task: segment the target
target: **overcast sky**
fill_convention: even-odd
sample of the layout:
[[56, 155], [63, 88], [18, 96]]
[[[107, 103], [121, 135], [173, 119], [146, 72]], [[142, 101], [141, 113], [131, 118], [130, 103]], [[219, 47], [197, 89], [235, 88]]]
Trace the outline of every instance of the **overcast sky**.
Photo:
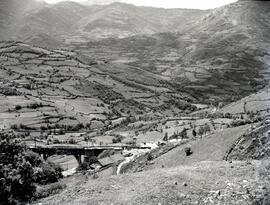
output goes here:
[[[172, 8], [191, 8], [204, 9], [208, 9], [217, 7], [221, 6], [234, 2], [238, 1], [236, 0], [118, 0], [118, 2], [123, 2], [130, 3], [141, 6], [151, 6], [155, 7]], [[112, 0], [88, 0], [90, 2], [96, 4], [101, 4], [106, 3], [117, 2], [117, 0], [116, 1]], [[49, 3], [56, 3], [62, 1], [67, 1], [65, 0], [43, 0]], [[71, 0], [74, 1], [81, 2], [86, 1], [86, 0]]]

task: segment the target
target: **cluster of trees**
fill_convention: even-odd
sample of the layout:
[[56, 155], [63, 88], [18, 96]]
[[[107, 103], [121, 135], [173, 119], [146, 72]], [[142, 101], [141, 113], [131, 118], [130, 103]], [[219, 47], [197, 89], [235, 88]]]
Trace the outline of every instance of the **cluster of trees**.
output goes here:
[[170, 140], [171, 139], [186, 139], [188, 138], [187, 134], [187, 130], [189, 129], [185, 128], [180, 132], [176, 132], [172, 135], [171, 135], [169, 138], [168, 133], [165, 133], [163, 140], [166, 141]]
[[73, 125], [59, 125], [61, 124], [49, 125], [49, 124], [46, 126], [41, 126], [41, 128], [40, 129], [44, 131], [47, 130], [59, 129], [59, 132], [64, 132], [64, 130], [67, 131], [78, 131], [85, 128], [86, 126], [84, 124], [80, 123]]
[[36, 109], [44, 106], [43, 105], [42, 103], [38, 103], [37, 102], [27, 105], [27, 108], [34, 109]]
[[5, 132], [0, 134], [0, 194], [1, 204], [19, 204], [23, 202], [27, 202], [33, 199], [37, 184], [47, 184], [57, 182], [62, 176], [62, 171], [60, 167], [53, 164], [44, 162], [38, 155], [28, 150], [26, 146], [21, 142], [13, 132]]
[[262, 121], [262, 117], [258, 116], [256, 117], [254, 117], [250, 119], [242, 119], [234, 120], [230, 123], [229, 127], [235, 127], [242, 126], [248, 124], [250, 124]]
[[112, 141], [114, 144], [119, 143], [121, 143], [124, 137], [120, 135], [116, 135], [112, 140]]
[[205, 112], [201, 112], [201, 113], [197, 115], [201, 118], [210, 118], [214, 119], [221, 118], [227, 118], [231, 119], [235, 117], [233, 114], [229, 113], [222, 113], [220, 112], [210, 113], [206, 111]]
[[10, 126], [11, 129], [16, 130], [21, 129], [26, 130], [30, 130], [33, 129], [28, 126], [23, 124], [16, 125], [18, 124], [14, 124]]
[[[25, 107], [32, 109], [36, 109], [44, 106], [42, 105], [44, 104], [40, 103], [35, 102], [35, 103], [30, 104]], [[22, 109], [23, 107], [20, 105], [16, 105], [15, 107], [15, 111], [16, 109], [17, 111]], [[11, 111], [9, 108], [9, 113]]]
[[200, 127], [198, 130], [197, 134], [202, 137], [203, 135], [209, 133], [211, 130], [210, 126], [208, 125], [210, 124], [206, 124], [201, 126]]
[[170, 138], [171, 139], [187, 139], [188, 138], [187, 135], [187, 130], [189, 129], [185, 128], [179, 133], [179, 132], [173, 134]]

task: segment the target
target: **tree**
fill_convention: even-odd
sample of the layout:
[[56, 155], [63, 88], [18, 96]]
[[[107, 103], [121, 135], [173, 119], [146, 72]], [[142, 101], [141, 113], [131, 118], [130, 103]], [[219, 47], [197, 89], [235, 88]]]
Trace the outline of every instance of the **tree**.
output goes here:
[[23, 108], [22, 107], [21, 105], [16, 105], [15, 108], [15, 110], [19, 110]]
[[168, 141], [169, 140], [168, 135], [168, 133], [166, 131], [164, 138], [163, 139], [164, 141]]
[[209, 124], [205, 124], [204, 129], [205, 134], [211, 131]]
[[210, 122], [214, 129], [215, 130], [216, 130], [216, 126], [214, 120], [212, 119], [210, 119]]
[[186, 139], [187, 137], [187, 129], [185, 128], [181, 131], [180, 135], [181, 139]]
[[35, 186], [34, 171], [33, 167], [27, 158], [25, 157], [26, 147], [21, 144], [20, 141], [15, 139], [13, 134], [9, 133], [4, 133], [6, 134], [1, 134], [0, 139], [0, 154], [1, 152], [0, 159], [0, 196], [2, 204], [17, 204], [21, 201], [26, 201], [30, 200], [33, 195], [35, 191]]
[[193, 129], [192, 133], [194, 138], [195, 137], [197, 136], [197, 133], [195, 129]]
[[[0, 204], [20, 204], [29, 201], [33, 196], [36, 189], [36, 183], [41, 184], [45, 184], [57, 181], [62, 176], [61, 172], [61, 168], [44, 162], [38, 155], [28, 150], [26, 146], [21, 142], [13, 132], [6, 132], [4, 133], [0, 133], [0, 200]], [[44, 166], [46, 166], [52, 172], [47, 172]], [[43, 176], [43, 181], [39, 178], [39, 174]]]
[[117, 143], [121, 143], [124, 138], [124, 137], [120, 135], [116, 135], [112, 140], [112, 141], [114, 144]]
[[198, 135], [202, 137], [205, 132], [204, 127], [205, 126], [200, 126], [199, 130], [198, 131]]
[[191, 147], [186, 147], [184, 150], [186, 154], [186, 156], [190, 156], [193, 152], [191, 151]]
[[243, 114], [241, 114], [240, 119], [243, 120], [244, 118]]

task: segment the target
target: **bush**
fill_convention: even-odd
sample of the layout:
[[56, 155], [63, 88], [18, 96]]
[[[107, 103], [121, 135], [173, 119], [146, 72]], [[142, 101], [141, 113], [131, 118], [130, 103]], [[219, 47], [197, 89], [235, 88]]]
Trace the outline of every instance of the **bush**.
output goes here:
[[190, 147], [186, 147], [184, 150], [186, 154], [186, 156], [190, 156], [193, 152], [192, 152]]
[[0, 133], [0, 200], [1, 198], [0, 204], [18, 204], [29, 201], [33, 196], [35, 192], [36, 188], [36, 183], [44, 184], [54, 182], [58, 180], [58, 178], [62, 177], [60, 168], [51, 164], [47, 164], [36, 154], [28, 150], [26, 146], [21, 142], [13, 132]]
[[76, 140], [72, 138], [68, 140], [68, 143], [71, 144], [77, 144]]
[[34, 195], [35, 198], [38, 199], [47, 197], [51, 195], [59, 193], [59, 192], [65, 188], [66, 188], [66, 185], [62, 183], [57, 182], [57, 183], [50, 184], [45, 186], [39, 187], [37, 189], [36, 193]]
[[21, 105], [16, 105], [15, 108], [15, 110], [19, 110], [23, 108], [22, 107]]
[[187, 129], [185, 128], [181, 131], [180, 136], [180, 138], [183, 139], [187, 139], [188, 138], [187, 135]]
[[121, 143], [123, 138], [121, 135], [117, 135], [116, 137], [112, 139], [112, 141], [115, 145], [117, 143]]
[[165, 133], [165, 135], [163, 139], [163, 141], [168, 141], [169, 140], [168, 133]]
[[85, 162], [81, 163], [77, 169], [79, 171], [84, 171], [89, 169], [89, 163]]
[[42, 163], [41, 166], [35, 169], [36, 173], [35, 172], [36, 182], [39, 184], [43, 185], [51, 183], [54, 183], [58, 181], [58, 179], [63, 177], [62, 173], [62, 169], [60, 166], [53, 164], [55, 163], [48, 162], [50, 163]]
[[29, 105], [27, 105], [27, 108], [34, 109], [36, 109], [44, 106], [42, 105], [44, 104], [40, 103], [34, 102], [36, 103], [33, 103]]
[[154, 158], [151, 154], [150, 152], [147, 156], [147, 160], [150, 161], [154, 159]]
[[10, 129], [17, 130], [18, 129], [18, 125], [14, 124], [10, 126]]
[[8, 134], [1, 134], [0, 139], [0, 184], [0, 193], [1, 203], [6, 204], [17, 204], [21, 201], [26, 201], [30, 200], [33, 195], [35, 191], [35, 187], [34, 182], [35, 182], [34, 175], [34, 171], [33, 167], [29, 161], [25, 157], [26, 147], [22, 145], [19, 141], [14, 138], [14, 135]]
[[197, 135], [197, 133], [195, 129], [192, 130], [192, 134], [195, 138]]

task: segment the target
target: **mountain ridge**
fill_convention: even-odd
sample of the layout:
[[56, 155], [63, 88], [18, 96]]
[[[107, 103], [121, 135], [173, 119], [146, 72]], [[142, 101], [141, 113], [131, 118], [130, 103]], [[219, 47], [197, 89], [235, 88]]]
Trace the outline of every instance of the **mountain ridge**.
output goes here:
[[[34, 12], [24, 12], [18, 23], [9, 25], [5, 30], [8, 30], [9, 35], [6, 35], [6, 40], [24, 40], [30, 36], [28, 35], [46, 35], [50, 36], [56, 40], [64, 42], [66, 38], [71, 40], [68, 41], [76, 42], [76, 40], [84, 42], [95, 39], [101, 39], [111, 37], [125, 37], [144, 34], [149, 35], [159, 32], [179, 30], [179, 25], [184, 22], [187, 24], [192, 24], [198, 18], [207, 12], [205, 11], [182, 9], [166, 9], [147, 7], [138, 7], [131, 4], [119, 3], [114, 3], [107, 5], [86, 6], [75, 2], [62, 2], [50, 5], [45, 4]], [[11, 3], [2, 7], [6, 10], [11, 10], [7, 8]], [[119, 27], [120, 20], [124, 26]], [[98, 21], [93, 22], [93, 18]], [[189, 17], [184, 17], [189, 14]]]

